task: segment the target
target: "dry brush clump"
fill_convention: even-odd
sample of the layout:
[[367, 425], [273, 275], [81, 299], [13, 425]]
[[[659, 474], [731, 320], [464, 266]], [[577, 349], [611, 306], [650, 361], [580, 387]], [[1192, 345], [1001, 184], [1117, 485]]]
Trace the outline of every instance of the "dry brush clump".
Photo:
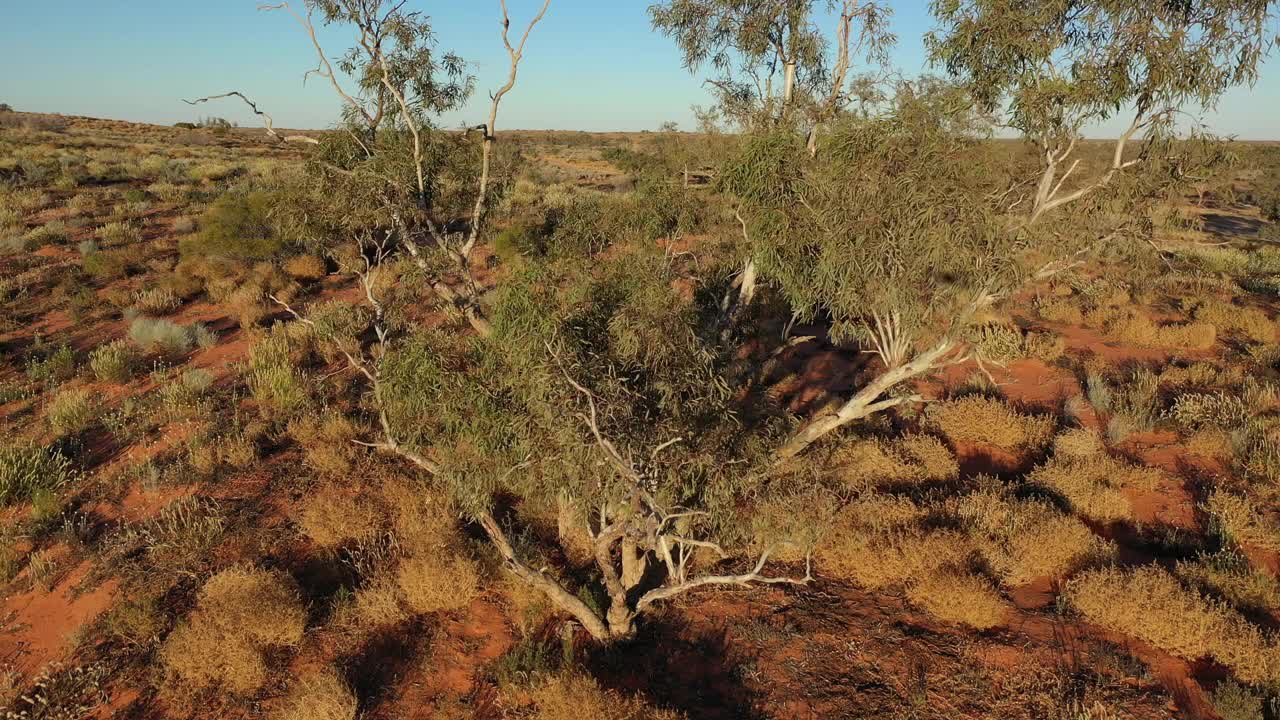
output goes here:
[[1159, 325], [1148, 317], [1135, 312], [1127, 314], [1106, 324], [1109, 336], [1119, 341], [1139, 346], [1159, 349], [1180, 350], [1184, 349], [1205, 350], [1214, 346], [1218, 337], [1218, 329], [1213, 325], [1206, 322], [1194, 322], [1183, 324]]
[[997, 490], [988, 489], [976, 492], [952, 501], [955, 515], [964, 523], [980, 556], [1001, 583], [1010, 587], [1025, 585], [1041, 578], [1063, 578], [1088, 565], [1104, 561], [1114, 555], [1115, 547], [1098, 537], [1078, 519], [1064, 514], [1044, 501], [1017, 499]]
[[943, 402], [932, 406], [927, 411], [927, 423], [954, 444], [961, 443], [988, 444], [1010, 452], [1035, 452], [1044, 448], [1052, 437], [1056, 426], [1055, 418], [1045, 415], [1031, 415], [1018, 412], [997, 399], [974, 395]]
[[1159, 567], [1145, 566], [1130, 570], [1103, 568], [1084, 572], [1069, 581], [1064, 590], [1065, 601], [1091, 622], [1113, 631], [1131, 635], [1187, 660], [1211, 657], [1231, 669], [1238, 678], [1250, 683], [1273, 683], [1280, 673], [1280, 652], [1274, 640], [1235, 611], [1184, 586], [1175, 577]]
[[1132, 465], [1122, 460], [1103, 454], [1080, 457], [1056, 456], [1034, 470], [1026, 477], [1029, 483], [1040, 486], [1062, 497], [1077, 512], [1091, 519], [1103, 522], [1133, 519], [1133, 505], [1126, 491], [1138, 492], [1151, 491], [1158, 487], [1165, 476], [1158, 469]]
[[655, 708], [641, 698], [602, 688], [594, 679], [580, 672], [566, 671], [541, 680], [525, 693], [513, 693], [513, 703], [532, 705], [528, 717], [532, 720], [649, 720], [681, 720], [685, 716], [675, 711]]
[[295, 682], [279, 708], [269, 716], [274, 720], [356, 720], [359, 708], [359, 702], [350, 685], [331, 670], [320, 670], [304, 676]]
[[173, 676], [194, 689], [217, 686], [234, 693], [244, 694], [253, 692], [265, 682], [268, 672], [263, 652], [270, 648], [296, 645], [302, 638], [307, 616], [296, 586], [291, 579], [281, 573], [237, 565], [210, 578], [200, 591], [196, 609], [172, 631], [160, 651], [160, 660]]
[[985, 630], [999, 624], [1008, 616], [1008, 605], [986, 579], [970, 571], [977, 556], [977, 546], [966, 533], [954, 530], [931, 528], [925, 521], [931, 511], [906, 498], [872, 493], [858, 498], [836, 516], [818, 544], [816, 555], [820, 568], [830, 575], [851, 580], [868, 589], [904, 588], [912, 602], [942, 620]]
[[927, 435], [915, 435], [889, 441], [878, 439], [855, 440], [844, 445], [835, 451], [829, 462], [830, 473], [849, 489], [862, 489], [878, 486], [923, 484], [953, 480], [959, 475], [959, 466], [954, 454], [937, 438]]
[[1203, 509], [1211, 517], [1215, 530], [1226, 539], [1238, 544], [1271, 552], [1280, 552], [1280, 526], [1272, 519], [1266, 516], [1249, 497], [1222, 489], [1215, 489], [1204, 502]]

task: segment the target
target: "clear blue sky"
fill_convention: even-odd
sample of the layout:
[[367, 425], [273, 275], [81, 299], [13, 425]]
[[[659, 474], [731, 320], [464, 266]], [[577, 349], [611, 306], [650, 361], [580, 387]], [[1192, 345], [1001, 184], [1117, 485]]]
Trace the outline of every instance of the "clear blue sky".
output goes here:
[[[233, 100], [191, 109], [179, 99], [241, 89], [274, 115], [278, 126], [316, 128], [330, 125], [339, 108], [331, 90], [317, 77], [302, 85], [302, 74], [315, 64], [309, 41], [287, 13], [256, 11], [256, 0], [0, 0], [0, 100], [23, 110], [64, 113], [161, 123], [189, 120], [199, 114], [218, 114], [252, 126], [255, 118]], [[647, 0], [553, 0], [548, 16], [531, 37], [519, 84], [505, 103], [499, 128], [614, 130], [655, 129], [662, 121], [675, 120], [685, 129], [694, 126], [689, 106], [710, 102], [700, 80], [685, 71], [672, 41], [648, 29]], [[449, 125], [482, 122], [488, 90], [500, 85], [507, 65], [499, 34], [497, 0], [410, 0], [410, 5], [432, 15], [442, 47], [455, 50], [472, 62], [479, 90], [468, 108], [443, 119]], [[1207, 120], [1215, 130], [1249, 139], [1280, 139], [1280, 59], [1272, 58], [1255, 88], [1234, 91]], [[932, 25], [923, 0], [896, 5], [893, 27], [900, 40], [893, 59], [907, 76], [927, 70], [920, 38]], [[351, 37], [338, 29], [322, 29], [321, 38], [332, 57], [345, 48]], [[509, 0], [515, 27], [534, 13], [539, 0]], [[1115, 130], [1103, 126], [1094, 130], [1103, 135]]]

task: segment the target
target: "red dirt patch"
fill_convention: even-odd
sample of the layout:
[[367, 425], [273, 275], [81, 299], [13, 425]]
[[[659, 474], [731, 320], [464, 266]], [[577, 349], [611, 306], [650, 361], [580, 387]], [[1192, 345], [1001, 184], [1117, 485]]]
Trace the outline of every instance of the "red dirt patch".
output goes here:
[[9, 597], [4, 603], [4, 631], [0, 636], [0, 657], [9, 658], [16, 668], [27, 673], [36, 673], [50, 663], [66, 659], [73, 647], [74, 635], [112, 605], [118, 584], [115, 580], [109, 580], [91, 591], [76, 595], [77, 587], [90, 572], [91, 564], [86, 560], [70, 572], [59, 584], [47, 592], [36, 589]]

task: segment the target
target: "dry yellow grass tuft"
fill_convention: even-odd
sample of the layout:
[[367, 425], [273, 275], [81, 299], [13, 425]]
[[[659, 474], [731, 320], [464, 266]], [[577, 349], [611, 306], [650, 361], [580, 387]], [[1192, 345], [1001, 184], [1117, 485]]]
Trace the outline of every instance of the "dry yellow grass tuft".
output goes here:
[[1195, 313], [1196, 320], [1205, 323], [1210, 324], [1222, 330], [1237, 332], [1252, 341], [1260, 343], [1271, 343], [1276, 341], [1276, 326], [1269, 316], [1262, 310], [1252, 307], [1241, 307], [1220, 301], [1210, 301], [1201, 306]]
[[1185, 587], [1173, 576], [1159, 567], [1147, 566], [1128, 571], [1112, 567], [1084, 572], [1070, 581], [1063, 592], [1067, 602], [1092, 622], [1110, 630], [1131, 635], [1185, 659], [1193, 660], [1210, 656], [1233, 670], [1238, 678], [1249, 683], [1272, 682], [1276, 679], [1280, 657], [1274, 644], [1258, 627], [1247, 622], [1240, 614]]
[[1094, 520], [1108, 522], [1132, 518], [1133, 506], [1123, 491], [1127, 488], [1145, 490], [1151, 490], [1157, 487], [1164, 475], [1158, 469], [1134, 466], [1104, 454], [1080, 458], [1056, 457], [1033, 471], [1028, 477], [1029, 482], [1039, 485], [1060, 495], [1079, 513]]
[[1096, 536], [1076, 518], [1063, 514], [1046, 502], [1013, 499], [991, 489], [971, 494], [954, 502], [955, 513], [967, 527], [979, 554], [1002, 584], [1011, 587], [1023, 585], [1044, 577], [1059, 578], [1074, 572], [1087, 565], [1111, 557], [1115, 547]]
[[1229, 459], [1233, 453], [1233, 447], [1231, 436], [1226, 432], [1215, 429], [1206, 429], [1196, 433], [1189, 438], [1186, 443], [1187, 450], [1193, 454], [1212, 459]]
[[280, 709], [271, 715], [274, 720], [355, 720], [358, 710], [358, 701], [350, 687], [332, 671], [322, 671], [302, 678], [293, 686]]
[[374, 504], [361, 495], [354, 495], [346, 489], [335, 484], [327, 484], [307, 496], [303, 502], [298, 521], [299, 527], [303, 533], [321, 547], [334, 548], [350, 542], [369, 539], [375, 535], [385, 520], [384, 516]]
[[1280, 552], [1280, 527], [1273, 521], [1262, 515], [1252, 500], [1245, 496], [1216, 488], [1204, 503], [1205, 511], [1210, 514], [1217, 525], [1219, 532], [1236, 543], [1272, 552]]
[[985, 630], [1003, 623], [1009, 614], [1009, 607], [985, 579], [969, 573], [953, 572], [941, 572], [926, 576], [908, 586], [907, 595], [911, 602], [943, 621], [964, 625], [980, 630]]
[[1195, 322], [1179, 325], [1160, 326], [1144, 315], [1136, 314], [1129, 314], [1108, 323], [1108, 335], [1116, 340], [1138, 346], [1161, 349], [1209, 349], [1217, 342], [1217, 329], [1214, 325], [1203, 322]]
[[969, 396], [932, 405], [928, 411], [928, 423], [953, 443], [980, 443], [992, 445], [1008, 451], [1033, 451], [1043, 448], [1049, 441], [1054, 431], [1055, 419], [1049, 416], [1036, 416], [1019, 413], [998, 400], [982, 396]]
[[1075, 428], [1066, 430], [1055, 437], [1053, 443], [1053, 453], [1055, 457], [1062, 458], [1079, 459], [1092, 457], [1105, 454], [1106, 448], [1101, 436], [1095, 431], [1084, 428]]
[[943, 443], [933, 436], [915, 435], [892, 441], [877, 439], [863, 439], [850, 442], [835, 452], [831, 462], [832, 471], [848, 488], [865, 489], [872, 487], [947, 481], [958, 477], [959, 469], [955, 456]]
[[405, 604], [416, 613], [423, 614], [466, 607], [479, 593], [479, 570], [475, 562], [469, 558], [457, 555], [447, 556], [442, 553], [428, 553], [403, 560], [397, 572], [397, 583]]
[[195, 611], [171, 633], [160, 652], [160, 660], [170, 672], [183, 682], [198, 688], [220, 685], [233, 692], [246, 693], [254, 691], [265, 682], [267, 671], [262, 652], [269, 647], [297, 645], [305, 629], [306, 613], [292, 580], [277, 572], [236, 566], [213, 576], [201, 590]]
[[358, 455], [357, 446], [351, 441], [358, 436], [355, 426], [349, 419], [339, 413], [330, 411], [318, 416], [308, 415], [291, 420], [288, 425], [289, 433], [302, 447], [306, 464], [321, 473], [333, 476], [343, 476], [349, 472]]
[[327, 270], [324, 260], [314, 255], [298, 255], [285, 260], [282, 267], [287, 275], [298, 280], [317, 280], [326, 276]]
[[568, 673], [554, 676], [531, 690], [530, 697], [536, 708], [529, 717], [534, 720], [681, 720], [684, 716], [678, 712], [654, 708], [638, 697], [630, 697], [615, 691], [602, 688], [591, 677], [578, 673]]
[[401, 592], [394, 576], [383, 575], [373, 578], [366, 586], [355, 592], [354, 605], [354, 615], [364, 625], [376, 628], [397, 623], [405, 619], [408, 615], [401, 605]]
[[973, 556], [973, 546], [964, 534], [949, 530], [928, 531], [916, 528], [879, 531], [866, 528], [842, 526], [837, 524], [819, 547], [817, 557], [823, 568], [833, 575], [851, 580], [867, 588], [876, 589], [912, 582], [932, 575], [945, 569], [964, 565]]

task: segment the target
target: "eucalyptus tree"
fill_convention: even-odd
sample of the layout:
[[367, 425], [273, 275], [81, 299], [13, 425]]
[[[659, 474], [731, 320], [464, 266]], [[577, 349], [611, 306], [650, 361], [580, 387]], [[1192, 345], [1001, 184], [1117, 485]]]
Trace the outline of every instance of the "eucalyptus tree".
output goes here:
[[[686, 68], [695, 73], [708, 65], [717, 76], [706, 81], [714, 90], [721, 114], [748, 132], [770, 132], [779, 127], [805, 126], [809, 155], [817, 153], [819, 131], [869, 88], [864, 78], [857, 83], [851, 73], [854, 56], [861, 51], [868, 62], [883, 66], [895, 38], [888, 30], [889, 8], [872, 0], [824, 0], [672, 0], [649, 7], [653, 27], [676, 40]], [[750, 251], [721, 305], [726, 332], [742, 308], [753, 302], [759, 271]], [[834, 37], [828, 37], [819, 24], [823, 13], [834, 14]], [[737, 215], [748, 247], [753, 243], [740, 210]]]
[[[1070, 267], [1105, 242], [1148, 238], [1150, 205], [1186, 188], [1201, 166], [1222, 159], [1221, 149], [1199, 134], [1178, 139], [1174, 120], [1188, 107], [1210, 107], [1227, 89], [1255, 81], [1259, 62], [1271, 46], [1272, 4], [1261, 0], [1217, 0], [1206, 3], [1148, 3], [1135, 0], [1011, 3], [994, 0], [941, 0], [932, 6], [941, 26], [926, 39], [933, 58], [951, 76], [952, 88], [904, 85], [879, 117], [850, 121], [826, 143], [835, 165], [803, 167], [785, 161], [775, 148], [797, 141], [780, 135], [755, 141], [729, 174], [749, 202], [762, 272], [777, 283], [800, 316], [828, 313], [836, 336], [858, 336], [882, 358], [882, 370], [831, 411], [811, 419], [778, 452], [792, 456], [834, 429], [910, 400], [907, 382], [965, 357], [963, 327], [979, 310], [1008, 298], [1020, 284]], [[1015, 129], [1038, 148], [1038, 168], [1004, 167], [972, 153], [976, 117], [994, 115], [996, 125]], [[1125, 111], [1131, 118], [1099, 168], [1078, 157], [1083, 129]], [[881, 196], [888, 187], [897, 199]]]

